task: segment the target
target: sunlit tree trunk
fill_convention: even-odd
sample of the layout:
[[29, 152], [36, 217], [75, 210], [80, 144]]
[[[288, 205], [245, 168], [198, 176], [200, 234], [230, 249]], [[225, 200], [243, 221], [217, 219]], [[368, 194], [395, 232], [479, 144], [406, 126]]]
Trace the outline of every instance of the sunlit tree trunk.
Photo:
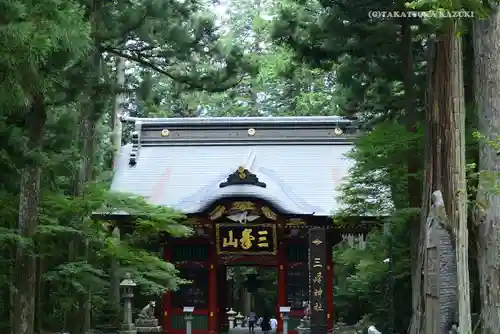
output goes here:
[[125, 81], [125, 59], [117, 56], [116, 63], [116, 86], [118, 91], [115, 96], [115, 103], [112, 118], [112, 143], [114, 154], [113, 163], [115, 163], [119, 154], [121, 146], [122, 140], [122, 123], [120, 118], [123, 114], [124, 94], [120, 91], [124, 89]]

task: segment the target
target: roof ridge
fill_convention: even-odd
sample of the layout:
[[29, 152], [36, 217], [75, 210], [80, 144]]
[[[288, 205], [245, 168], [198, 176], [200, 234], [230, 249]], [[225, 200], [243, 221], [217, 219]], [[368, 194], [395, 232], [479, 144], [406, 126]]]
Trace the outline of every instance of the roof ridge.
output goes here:
[[151, 118], [121, 117], [122, 122], [134, 123], [139, 121], [142, 125], [159, 126], [165, 125], [171, 126], [175, 125], [184, 126], [192, 125], [197, 126], [224, 125], [249, 125], [253, 124], [258, 125], [277, 125], [281, 126], [292, 125], [333, 125], [347, 125], [356, 126], [358, 122], [356, 118], [352, 118], [341, 116], [295, 116], [277, 117], [271, 116], [267, 117], [260, 116], [256, 117], [203, 117], [181, 118]]

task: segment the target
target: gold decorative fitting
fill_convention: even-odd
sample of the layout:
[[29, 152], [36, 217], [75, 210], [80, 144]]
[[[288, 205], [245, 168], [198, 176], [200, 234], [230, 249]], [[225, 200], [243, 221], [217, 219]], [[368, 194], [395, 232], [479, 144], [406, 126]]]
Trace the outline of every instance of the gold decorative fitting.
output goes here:
[[226, 214], [226, 208], [222, 205], [218, 205], [213, 211], [209, 213], [210, 219], [213, 220], [220, 218], [225, 212]]
[[306, 222], [303, 220], [299, 218], [291, 218], [287, 221], [286, 226], [293, 226], [306, 225]]
[[271, 209], [266, 206], [263, 206], [261, 209], [265, 217], [271, 220], [276, 220], [277, 218], [277, 214], [272, 211]]
[[238, 167], [237, 171], [239, 179], [244, 180], [248, 176], [244, 167], [243, 166], [239, 166], [241, 167]]
[[253, 128], [249, 128], [251, 129], [248, 129], [248, 135], [250, 136], [254, 136], [256, 132], [257, 131]]
[[311, 242], [317, 246], [323, 243], [321, 240], [317, 239], [316, 239], [313, 241]]
[[231, 210], [233, 212], [255, 211], [256, 209], [256, 207], [254, 203], [250, 201], [236, 201], [232, 203]]
[[165, 137], [169, 136], [169, 132], [170, 133], [168, 129], [163, 129], [161, 132], [161, 136], [164, 137]]
[[341, 128], [337, 127], [334, 129], [334, 134], [338, 136], [342, 135], [343, 134], [343, 130]]

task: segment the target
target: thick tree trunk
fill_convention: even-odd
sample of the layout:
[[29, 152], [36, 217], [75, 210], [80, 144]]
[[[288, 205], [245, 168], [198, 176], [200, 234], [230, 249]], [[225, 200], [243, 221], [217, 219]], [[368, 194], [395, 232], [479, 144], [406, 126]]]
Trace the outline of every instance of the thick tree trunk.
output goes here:
[[456, 231], [456, 245], [457, 277], [458, 289], [457, 293], [458, 301], [458, 320], [461, 333], [471, 333], [472, 329], [471, 318], [469, 263], [469, 247], [467, 197], [465, 144], [465, 119], [466, 115], [463, 64], [463, 54], [462, 39], [458, 32], [458, 22], [451, 31], [450, 55], [451, 63], [450, 76], [452, 103], [450, 118], [450, 133], [444, 138], [449, 140], [448, 146], [455, 149], [450, 154], [446, 169], [451, 178], [448, 191], [448, 195], [451, 200], [450, 205], [450, 217]]
[[[432, 61], [428, 65], [431, 71], [426, 104], [426, 153], [423, 208], [422, 217], [426, 217], [429, 213], [430, 194], [433, 189], [442, 189], [445, 207], [451, 227], [450, 232], [456, 239], [457, 235], [460, 240], [453, 240], [456, 248], [458, 271], [452, 266], [446, 266], [449, 271], [445, 276], [451, 281], [457, 281], [460, 289], [460, 302], [458, 298], [458, 291], [439, 301], [440, 307], [425, 311], [424, 320], [426, 324], [420, 327], [420, 333], [424, 333], [426, 328], [438, 328], [432, 322], [445, 319], [449, 321], [458, 321], [458, 317], [450, 315], [450, 309], [454, 309], [458, 316], [458, 302], [460, 306], [461, 331], [468, 334], [471, 330], [469, 292], [468, 248], [465, 171], [465, 109], [463, 83], [461, 37], [458, 37], [458, 23], [448, 22], [440, 35], [438, 40], [434, 42]], [[421, 243], [420, 256], [426, 253]], [[441, 288], [446, 288], [446, 283], [438, 283]], [[442, 298], [439, 294], [436, 298]]]
[[[91, 59], [92, 67], [94, 71], [91, 82], [89, 82], [88, 103], [84, 104], [81, 113], [78, 131], [78, 139], [80, 158], [78, 169], [75, 177], [73, 190], [75, 196], [82, 196], [87, 182], [93, 179], [93, 175], [96, 135], [96, 124], [102, 113], [103, 107], [99, 81], [101, 76], [102, 58], [97, 45]], [[89, 333], [91, 324], [91, 287], [87, 286], [88, 292], [84, 295], [79, 296], [77, 305], [72, 314], [72, 320], [70, 324], [70, 333], [81, 334], [85, 334]], [[89, 253], [88, 240], [75, 238], [70, 244], [70, 253], [73, 252], [73, 259], [80, 258], [85, 261], [89, 261]]]
[[424, 334], [424, 321], [426, 312], [425, 308], [424, 277], [425, 235], [426, 218], [429, 214], [430, 206], [431, 194], [433, 190], [439, 188], [436, 180], [440, 180], [440, 169], [433, 169], [437, 166], [441, 166], [438, 161], [439, 155], [434, 154], [440, 150], [441, 146], [440, 141], [435, 142], [435, 138], [439, 136], [437, 124], [437, 115], [434, 111], [434, 86], [433, 82], [436, 63], [436, 46], [434, 40], [430, 39], [428, 41], [427, 59], [426, 78], [427, 78], [425, 99], [425, 135], [424, 170], [424, 179], [422, 193], [422, 208], [419, 221], [418, 242], [418, 250], [416, 250], [416, 262], [413, 267], [412, 278], [412, 317], [409, 330], [409, 334]]
[[[406, 19], [401, 21], [402, 39], [402, 71], [404, 84], [405, 98], [405, 108], [406, 124], [408, 132], [415, 133], [418, 118], [415, 106], [414, 72], [413, 68], [414, 64], [413, 57], [411, 21]], [[412, 275], [412, 286], [416, 288], [412, 296], [413, 310], [421, 308], [418, 306], [422, 303], [420, 290], [421, 278], [419, 264], [419, 255], [420, 233], [421, 227], [418, 215], [412, 214], [409, 218], [409, 227], [411, 231], [411, 238], [410, 242], [413, 272], [419, 275]], [[418, 148], [413, 141], [408, 149], [408, 204], [410, 208], [417, 208], [421, 207], [421, 202], [422, 190], [421, 183], [417, 176], [417, 174], [421, 167], [422, 163], [418, 161]], [[416, 325], [421, 323], [420, 317], [422, 313], [417, 311], [413, 313], [412, 323]], [[415, 328], [415, 332], [418, 333], [419, 329]]]
[[[113, 135], [112, 142], [114, 152], [113, 163], [113, 168], [120, 154], [122, 139], [122, 126], [121, 117], [123, 113], [124, 94], [120, 92], [116, 92], [114, 111], [112, 116], [113, 120], [113, 127], [112, 131]], [[111, 258], [110, 273], [111, 278], [110, 287], [110, 292], [109, 297], [110, 305], [113, 305], [115, 311], [119, 312], [120, 306], [120, 287], [119, 264], [117, 260]], [[116, 58], [116, 85], [119, 90], [123, 90], [125, 83], [125, 59], [120, 57]], [[112, 229], [112, 235], [119, 243], [120, 237], [120, 230], [117, 226]]]
[[477, 245], [481, 303], [481, 318], [482, 334], [493, 334], [499, 332], [500, 324], [500, 209], [499, 183], [500, 159], [498, 140], [500, 133], [500, 102], [497, 97], [500, 87], [500, 46], [498, 42], [500, 38], [500, 13], [497, 7], [487, 19], [475, 21], [474, 30], [475, 76], [475, 91], [480, 133], [486, 137], [480, 144], [479, 166], [480, 176], [475, 213], [475, 223], [477, 227]]
[[[36, 287], [36, 259], [32, 252], [19, 247], [16, 253], [16, 258], [14, 272], [14, 284], [15, 288], [14, 297], [14, 305], [12, 334], [34, 334], [34, 327]], [[38, 210], [40, 190], [40, 185], [41, 167], [39, 163], [31, 160], [27, 162], [21, 172], [20, 193], [18, 224], [18, 233], [24, 237], [32, 237], [38, 224]], [[28, 147], [32, 153], [40, 153], [42, 145], [43, 132], [46, 120], [46, 110], [44, 104], [44, 99], [42, 94], [34, 97], [30, 110], [26, 117], [25, 127], [28, 140]]]
[[124, 87], [125, 83], [125, 59], [120, 57], [116, 58], [116, 87], [120, 91], [116, 93], [115, 100], [114, 112], [112, 116], [112, 144], [114, 153], [113, 166], [119, 156], [122, 140], [122, 126], [121, 117], [123, 113], [124, 95], [121, 91], [122, 91]]
[[449, 299], [454, 300], [456, 297], [457, 286], [456, 271], [457, 266], [455, 252], [453, 245], [453, 240], [454, 236], [445, 209], [445, 205], [441, 191], [435, 191], [432, 195], [432, 203], [429, 214], [426, 221], [426, 248], [424, 272], [425, 280], [425, 307], [426, 313], [425, 330], [425, 334], [441, 334], [448, 333], [450, 323], [454, 320], [456, 309], [455, 303], [448, 303]]

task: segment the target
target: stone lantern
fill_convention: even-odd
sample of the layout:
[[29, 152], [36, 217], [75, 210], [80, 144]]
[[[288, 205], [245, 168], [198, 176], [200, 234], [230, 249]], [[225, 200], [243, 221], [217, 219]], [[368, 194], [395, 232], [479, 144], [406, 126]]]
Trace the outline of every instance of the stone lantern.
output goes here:
[[279, 307], [279, 311], [282, 315], [283, 323], [283, 334], [288, 334], [288, 328], [289, 314], [291, 310], [291, 307], [287, 306], [281, 306]]
[[238, 328], [242, 328], [243, 326], [243, 320], [245, 317], [239, 312], [235, 317], [236, 321], [236, 325]]
[[137, 334], [132, 318], [132, 300], [134, 296], [134, 288], [136, 287], [136, 283], [132, 280], [130, 275], [131, 274], [127, 273], [124, 280], [120, 284], [123, 294], [122, 294], [124, 301], [124, 318], [121, 327], [120, 334]]
[[235, 315], [238, 313], [231, 308], [226, 314], [228, 315], [229, 327], [229, 329], [233, 329], [235, 326]]
[[190, 307], [185, 306], [183, 309], [184, 316], [186, 323], [186, 334], [191, 334], [192, 332], [192, 323], [193, 317], [194, 307]]

